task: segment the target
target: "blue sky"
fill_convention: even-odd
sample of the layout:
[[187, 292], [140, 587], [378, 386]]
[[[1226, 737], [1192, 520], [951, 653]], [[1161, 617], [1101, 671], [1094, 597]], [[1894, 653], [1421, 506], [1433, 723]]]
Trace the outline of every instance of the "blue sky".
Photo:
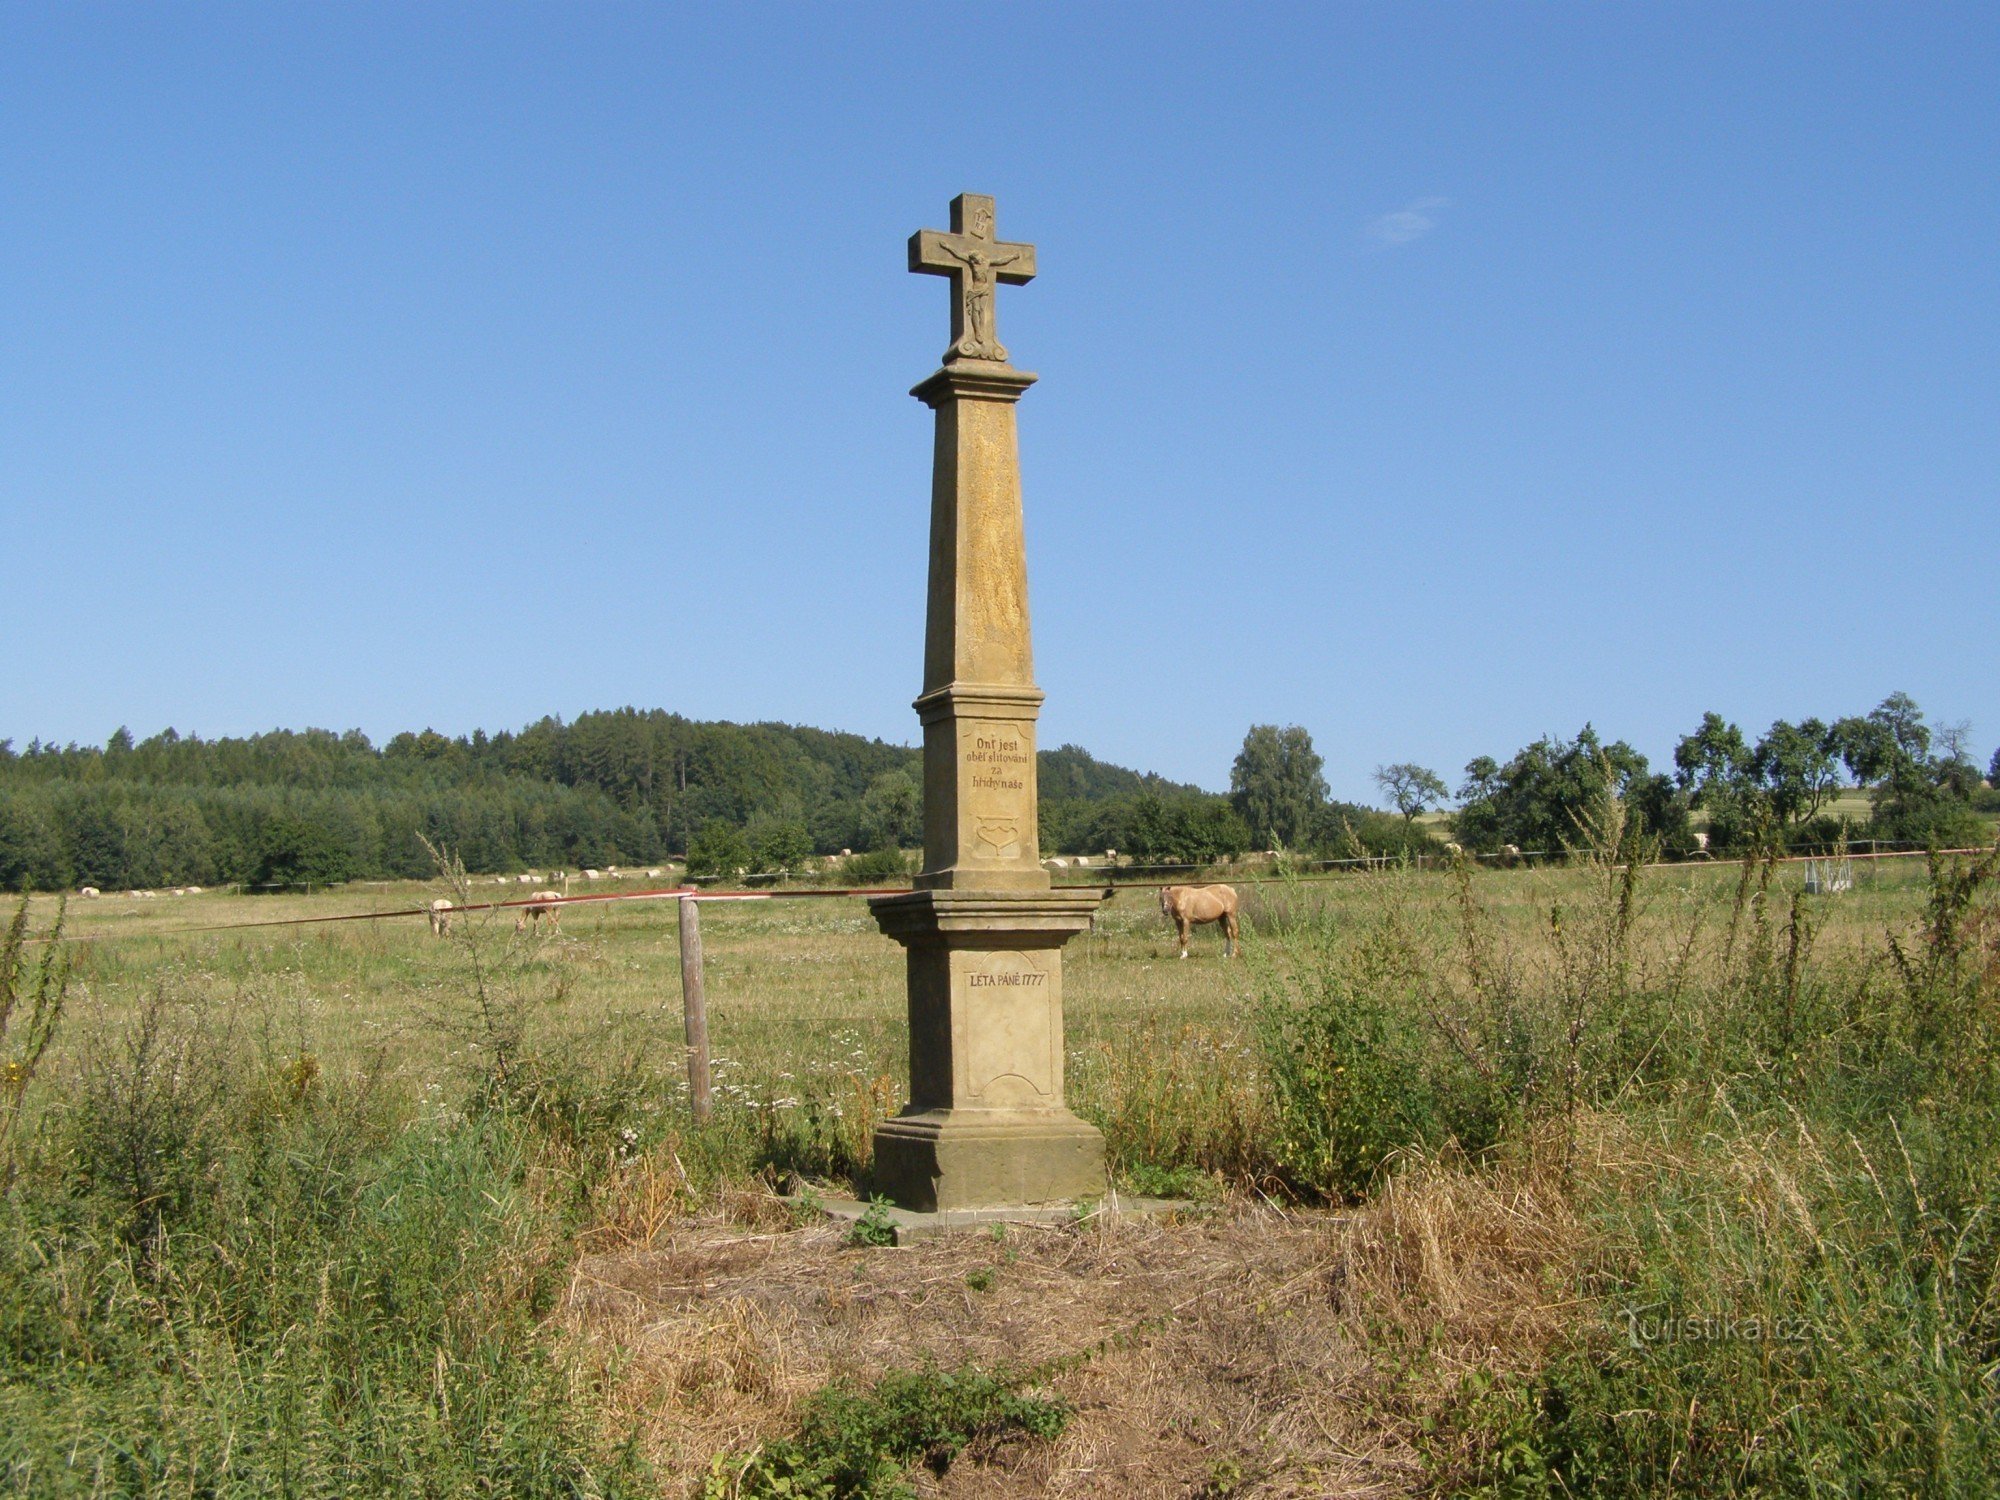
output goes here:
[[1000, 333], [1039, 383], [1019, 409], [1044, 740], [1218, 787], [1250, 722], [1305, 724], [1340, 795], [1366, 797], [1375, 765], [1410, 758], [1444, 771], [1589, 722], [1662, 760], [1708, 708], [1744, 722], [1858, 712], [1902, 688], [1939, 720], [1970, 719], [1982, 763], [2000, 737], [1992, 646], [2000, 541], [2000, 9], [1985, 5], [728, 6], [57, 6], [0, 4], [0, 537], [10, 652], [0, 680], [0, 736], [102, 741], [117, 725], [217, 735], [275, 727], [492, 729], [626, 703], [915, 739], [931, 418], [908, 394], [946, 343], [946, 285], [905, 273], [903, 242], [964, 190], [997, 194], [1001, 235], [1038, 244], [1040, 279], [1001, 294]]

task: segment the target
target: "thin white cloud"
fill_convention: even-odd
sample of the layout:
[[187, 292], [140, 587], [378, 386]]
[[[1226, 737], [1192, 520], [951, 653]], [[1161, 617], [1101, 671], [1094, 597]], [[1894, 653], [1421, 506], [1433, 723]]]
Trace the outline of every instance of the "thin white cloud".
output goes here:
[[1403, 208], [1376, 218], [1366, 226], [1365, 232], [1370, 241], [1382, 248], [1394, 248], [1411, 243], [1423, 237], [1436, 227], [1440, 211], [1449, 203], [1444, 197], [1425, 197], [1413, 201]]

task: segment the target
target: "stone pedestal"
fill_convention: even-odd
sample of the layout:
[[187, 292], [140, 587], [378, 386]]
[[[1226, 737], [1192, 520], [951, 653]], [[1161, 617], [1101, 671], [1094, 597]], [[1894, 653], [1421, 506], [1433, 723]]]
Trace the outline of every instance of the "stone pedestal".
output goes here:
[[922, 231], [910, 241], [910, 269], [953, 277], [953, 338], [944, 366], [911, 392], [936, 412], [924, 683], [915, 705], [923, 725], [925, 856], [915, 891], [870, 902], [879, 926], [907, 948], [911, 1105], [875, 1135], [873, 1188], [906, 1209], [934, 1211], [1062, 1202], [1103, 1191], [1102, 1137], [1065, 1107], [1061, 950], [1067, 939], [1088, 926], [1100, 894], [1054, 890], [1039, 858], [1035, 748], [1042, 693], [1033, 680], [1014, 405], [1036, 377], [1011, 366], [993, 328], [995, 283], [1028, 281], [1034, 274], [1034, 247], [996, 240], [992, 199], [965, 194], [953, 202], [951, 232]]
[[1101, 898], [1097, 892], [921, 890], [871, 901], [879, 926], [907, 948], [911, 1097], [906, 1111], [877, 1130], [872, 1188], [904, 1208], [928, 1211], [1066, 1202], [1103, 1192], [1105, 1183], [1101, 1134], [1069, 1112], [1064, 1102], [1063, 944], [1087, 927]]

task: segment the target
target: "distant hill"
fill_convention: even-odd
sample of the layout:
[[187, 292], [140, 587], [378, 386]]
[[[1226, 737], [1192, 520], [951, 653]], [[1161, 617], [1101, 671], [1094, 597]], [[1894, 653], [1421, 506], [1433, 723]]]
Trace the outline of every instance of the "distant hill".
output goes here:
[[[916, 840], [920, 751], [856, 735], [786, 724], [691, 720], [662, 710], [622, 709], [453, 738], [429, 730], [400, 733], [379, 748], [358, 731], [285, 730], [209, 741], [166, 731], [138, 743], [122, 729], [103, 746], [0, 745], [0, 887], [40, 889], [425, 876], [433, 869], [422, 840], [455, 850], [473, 870], [645, 863], [683, 852], [691, 832], [717, 819], [757, 835], [781, 827], [822, 853]], [[1100, 761], [1067, 744], [1039, 756], [1045, 847], [1054, 853], [1068, 832], [1093, 841], [1116, 836], [1123, 804], [1215, 802], [1202, 790]]]

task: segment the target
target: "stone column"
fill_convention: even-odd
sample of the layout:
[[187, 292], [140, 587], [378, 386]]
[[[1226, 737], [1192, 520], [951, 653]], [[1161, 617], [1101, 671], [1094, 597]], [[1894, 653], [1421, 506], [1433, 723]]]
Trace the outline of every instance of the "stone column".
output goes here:
[[[924, 686], [915, 704], [924, 728], [925, 859], [914, 891], [870, 901], [879, 926], [907, 948], [911, 1084], [909, 1108], [877, 1130], [872, 1188], [912, 1210], [1016, 1206], [1074, 1200], [1104, 1190], [1101, 1135], [1065, 1107], [1061, 947], [1090, 924], [1100, 893], [1054, 890], [1039, 857], [1034, 737], [1042, 696], [1033, 679], [1014, 407], [1035, 376], [1011, 367], [991, 333], [991, 277], [983, 309], [956, 317], [953, 330], [975, 329], [986, 342], [957, 336], [944, 366], [911, 392], [936, 412]], [[953, 204], [954, 243], [991, 246], [992, 201], [967, 195]], [[997, 246], [1018, 253], [1032, 275], [1032, 246]], [[968, 224], [984, 224], [985, 239], [958, 233]], [[1000, 359], [967, 355], [968, 347], [999, 352]]]

